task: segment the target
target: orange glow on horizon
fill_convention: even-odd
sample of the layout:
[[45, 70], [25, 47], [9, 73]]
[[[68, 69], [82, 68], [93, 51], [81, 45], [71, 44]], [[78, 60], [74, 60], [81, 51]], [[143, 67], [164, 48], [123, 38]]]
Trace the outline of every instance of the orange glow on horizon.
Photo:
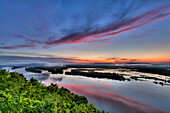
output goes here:
[[120, 59], [111, 60], [107, 59], [94, 59], [96, 60], [92, 59], [87, 59], [89, 60], [85, 59], [79, 59], [67, 60], [69, 61], [77, 63], [122, 63], [135, 62], [133, 63], [137, 62], [150, 63], [161, 63], [170, 62], [170, 59], [166, 58], [168, 59], [159, 59], [161, 58], [157, 59], [159, 58], [155, 59], [154, 58], [152, 59], [128, 59], [124, 60]]

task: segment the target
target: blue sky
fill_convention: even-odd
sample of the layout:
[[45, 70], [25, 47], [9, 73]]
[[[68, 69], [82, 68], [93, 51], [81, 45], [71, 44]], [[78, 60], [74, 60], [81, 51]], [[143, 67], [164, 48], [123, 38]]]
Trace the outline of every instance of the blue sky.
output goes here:
[[170, 62], [170, 35], [169, 31], [170, 27], [170, 0], [103, 0], [31, 0], [1, 0], [0, 3], [0, 39], [0, 56], [4, 56], [11, 61], [15, 60], [10, 60], [10, 56], [19, 56], [22, 60], [22, 57], [27, 57], [28, 60], [36, 56], [35, 61], [42, 60], [41, 58], [56, 58], [54, 62], [58, 62], [58, 59], [62, 59], [63, 62], [78, 62], [83, 63], [104, 62], [113, 63], [137, 61], [140, 62]]

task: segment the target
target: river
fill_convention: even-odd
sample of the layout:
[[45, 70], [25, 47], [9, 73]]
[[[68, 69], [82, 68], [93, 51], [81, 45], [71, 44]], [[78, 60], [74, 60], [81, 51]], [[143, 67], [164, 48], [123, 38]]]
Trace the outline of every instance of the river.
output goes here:
[[[89, 101], [89, 103], [93, 103], [99, 110], [103, 110], [107, 111], [111, 113], [166, 113], [170, 112], [170, 86], [166, 85], [155, 84], [154, 85], [153, 80], [149, 80], [141, 79], [138, 81], [133, 80], [129, 81], [121, 81], [105, 79], [90, 78], [88, 77], [77, 76], [61, 74], [52, 74], [47, 71], [44, 71], [40, 74], [28, 72], [25, 71], [25, 68], [20, 68], [12, 70], [9, 66], [4, 68], [10, 71], [15, 71], [21, 73], [23, 73], [28, 80], [32, 77], [40, 81], [46, 85], [50, 85], [52, 83], [57, 83], [59, 87], [63, 87], [67, 88], [72, 92], [81, 95], [83, 95], [87, 97]], [[170, 78], [170, 77], [154, 74], [137, 72], [133, 71], [126, 70], [110, 69], [100, 69], [94, 68], [93, 71], [98, 72], [104, 72], [102, 73], [109, 72], [114, 72], [124, 74], [126, 74], [125, 78], [126, 77], [135, 76], [139, 76], [141, 75], [157, 77], [163, 79], [169, 80]], [[63, 71], [69, 71], [72, 69], [70, 68], [66, 70]]]

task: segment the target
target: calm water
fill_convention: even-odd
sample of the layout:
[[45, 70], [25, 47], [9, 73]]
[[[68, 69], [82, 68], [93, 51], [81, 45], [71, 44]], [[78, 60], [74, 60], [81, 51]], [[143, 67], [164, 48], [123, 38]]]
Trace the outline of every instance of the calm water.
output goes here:
[[[169, 113], [170, 111], [170, 86], [164, 85], [166, 86], [162, 86], [158, 84], [154, 84], [152, 80], [144, 80], [144, 79], [140, 81], [119, 81], [106, 79], [88, 78], [89, 77], [76, 76], [61, 74], [52, 74], [44, 70], [42, 74], [38, 74], [27, 72], [26, 73], [25, 68], [22, 68], [13, 70], [10, 68], [6, 67], [5, 69], [9, 69], [11, 71], [17, 71], [15, 72], [23, 73], [27, 79], [30, 79], [32, 76], [47, 85], [49, 85], [52, 83], [56, 83], [60, 86], [58, 87], [63, 87], [67, 88], [72, 91], [71, 92], [82, 95], [86, 96], [88, 98], [89, 102], [94, 104], [99, 110], [103, 110], [107, 111], [111, 113], [165, 113]], [[98, 69], [94, 68], [93, 70], [97, 72], [114, 72], [124, 74], [126, 74], [126, 78], [130, 77], [131, 76], [141, 76], [139, 75], [151, 76], [160, 78], [168, 80], [170, 77], [154, 74], [144, 73], [126, 70], [110, 69]], [[69, 71], [72, 69], [68, 69], [64, 71]]]

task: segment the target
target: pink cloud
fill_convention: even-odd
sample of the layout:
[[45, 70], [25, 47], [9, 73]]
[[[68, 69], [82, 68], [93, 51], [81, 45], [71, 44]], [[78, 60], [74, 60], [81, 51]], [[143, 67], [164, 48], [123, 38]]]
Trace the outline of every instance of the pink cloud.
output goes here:
[[110, 41], [114, 39], [106, 39], [105, 40], [97, 41], [100, 43], [94, 46], [96, 47], [100, 47], [110, 45], [112, 43]]
[[[170, 13], [160, 14], [161, 13], [169, 9], [170, 7], [169, 5], [162, 7], [161, 7], [151, 11], [145, 13], [141, 15], [131, 19], [127, 19], [123, 21], [117, 22], [103, 28], [98, 29], [95, 31], [87, 33], [82, 32], [78, 33], [74, 33], [66, 36], [60, 39], [53, 41], [48, 40], [45, 44], [49, 46], [53, 46], [63, 44], [73, 44], [88, 43], [92, 43], [96, 42], [96, 38], [97, 39], [103, 38], [109, 36], [113, 36], [117, 35], [121, 33], [127, 32], [141, 27], [147, 24], [149, 24], [156, 21], [163, 19], [169, 16], [170, 16]], [[86, 39], [94, 39], [94, 41], [86, 41]], [[100, 45], [98, 46], [103, 46], [101, 45]]]

